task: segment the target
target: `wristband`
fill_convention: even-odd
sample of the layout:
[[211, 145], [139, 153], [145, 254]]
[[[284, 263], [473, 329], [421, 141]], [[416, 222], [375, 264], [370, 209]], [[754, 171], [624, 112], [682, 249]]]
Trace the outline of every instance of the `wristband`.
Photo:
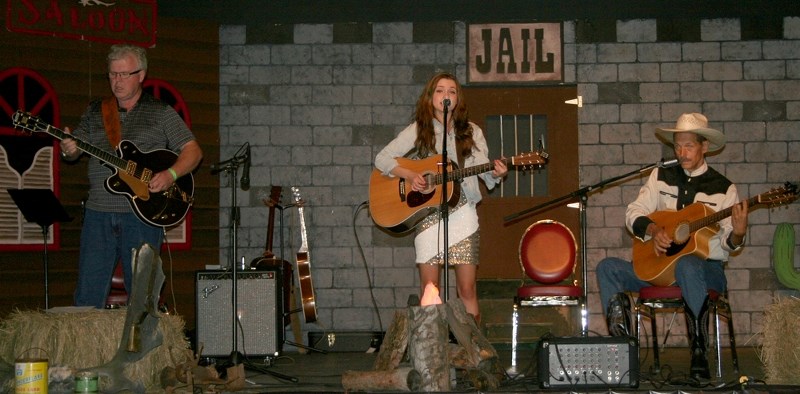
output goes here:
[[170, 167], [170, 168], [167, 169], [172, 176], [174, 182], [175, 181], [178, 179], [178, 176], [175, 170]]

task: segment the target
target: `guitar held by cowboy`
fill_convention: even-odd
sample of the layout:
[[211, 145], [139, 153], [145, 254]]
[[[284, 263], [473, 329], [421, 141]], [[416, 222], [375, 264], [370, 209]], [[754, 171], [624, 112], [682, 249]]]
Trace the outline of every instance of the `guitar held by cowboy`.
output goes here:
[[[700, 202], [693, 203], [678, 211], [657, 211], [647, 216], [652, 222], [649, 226], [655, 230], [652, 236], [645, 241], [641, 240], [634, 241], [633, 250], [633, 264], [636, 275], [643, 280], [659, 286], [666, 286], [675, 283], [675, 265], [681, 256], [692, 254], [705, 258], [709, 257], [709, 241], [721, 230], [718, 222], [731, 216], [736, 211], [744, 210], [745, 216], [750, 210], [762, 206], [771, 207], [790, 203], [798, 198], [798, 186], [787, 181], [782, 187], [775, 188], [717, 212]], [[732, 233], [724, 242], [728, 242], [733, 246], [744, 244], [744, 237], [735, 240], [736, 234]]]

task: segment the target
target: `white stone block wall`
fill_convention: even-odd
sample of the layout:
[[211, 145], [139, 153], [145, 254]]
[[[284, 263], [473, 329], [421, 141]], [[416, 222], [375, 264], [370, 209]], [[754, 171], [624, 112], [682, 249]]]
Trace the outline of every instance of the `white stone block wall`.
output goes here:
[[[271, 185], [283, 185], [283, 203], [292, 202], [289, 186], [298, 186], [305, 200], [313, 280], [321, 329], [352, 330], [386, 330], [394, 313], [418, 287], [411, 238], [381, 241], [362, 203], [368, 199], [368, 182], [374, 156], [395, 133], [408, 124], [424, 78], [437, 69], [453, 71], [465, 82], [465, 22], [455, 22], [453, 43], [414, 43], [412, 22], [372, 23], [372, 43], [334, 43], [332, 24], [295, 25], [293, 44], [248, 44], [247, 26], [220, 27], [220, 158], [227, 159], [246, 141], [252, 145], [251, 190], [236, 192], [242, 220], [238, 231], [237, 260], [258, 258], [264, 249], [268, 208], [261, 201], [269, 197]], [[700, 42], [657, 42], [655, 19], [617, 21], [617, 42], [576, 43], [574, 21], [564, 21], [565, 82], [576, 84], [585, 104], [579, 111], [580, 185], [590, 185], [653, 162], [669, 152], [652, 136], [655, 127], [672, 125], [682, 112], [705, 112], [713, 126], [726, 132], [729, 144], [721, 154], [708, 158], [712, 165], [739, 185], [742, 199], [789, 181], [798, 182], [800, 143], [800, 19], [786, 17], [783, 40], [742, 41], [738, 19], [702, 20]], [[750, 216], [751, 227], [745, 251], [731, 260], [727, 272], [739, 343], [757, 342], [762, 310], [776, 294], [785, 293], [771, 271], [770, 250], [775, 224], [789, 221], [800, 231], [800, 202], [782, 209], [754, 211]], [[642, 180], [633, 180], [590, 196], [587, 245], [589, 250], [591, 330], [605, 334], [593, 271], [598, 261], [607, 255], [630, 256], [631, 240], [623, 225], [624, 206], [635, 197]], [[232, 191], [223, 175], [220, 192], [221, 264], [226, 265], [230, 257], [229, 221]], [[283, 258], [292, 261], [297, 248], [295, 209], [283, 210], [285, 230]], [[608, 101], [610, 88], [622, 91]], [[374, 304], [378, 305], [382, 319], [375, 314]]]

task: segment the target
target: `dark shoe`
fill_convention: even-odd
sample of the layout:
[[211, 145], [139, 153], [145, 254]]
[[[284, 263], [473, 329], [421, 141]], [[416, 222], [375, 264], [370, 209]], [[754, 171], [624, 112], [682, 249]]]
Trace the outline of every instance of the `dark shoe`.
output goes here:
[[631, 336], [631, 305], [628, 296], [624, 293], [616, 293], [611, 299], [607, 308], [607, 313], [606, 317], [609, 335], [617, 337], [622, 336]]
[[691, 349], [691, 353], [690, 376], [695, 379], [701, 380], [706, 380], [710, 379], [710, 373], [707, 354], [708, 342], [708, 300], [703, 302], [702, 308], [697, 317], [688, 307], [684, 308], [686, 318], [689, 341]]

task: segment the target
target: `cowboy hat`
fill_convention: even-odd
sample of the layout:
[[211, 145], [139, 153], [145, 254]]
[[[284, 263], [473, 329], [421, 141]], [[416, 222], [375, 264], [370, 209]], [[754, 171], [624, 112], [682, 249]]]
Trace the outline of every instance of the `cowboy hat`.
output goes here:
[[660, 139], [666, 144], [673, 145], [673, 137], [674, 133], [683, 132], [691, 132], [705, 137], [709, 142], [709, 151], [715, 151], [724, 147], [726, 140], [724, 134], [717, 130], [708, 127], [708, 121], [706, 117], [699, 113], [684, 113], [677, 120], [675, 128], [657, 128], [655, 134]]

